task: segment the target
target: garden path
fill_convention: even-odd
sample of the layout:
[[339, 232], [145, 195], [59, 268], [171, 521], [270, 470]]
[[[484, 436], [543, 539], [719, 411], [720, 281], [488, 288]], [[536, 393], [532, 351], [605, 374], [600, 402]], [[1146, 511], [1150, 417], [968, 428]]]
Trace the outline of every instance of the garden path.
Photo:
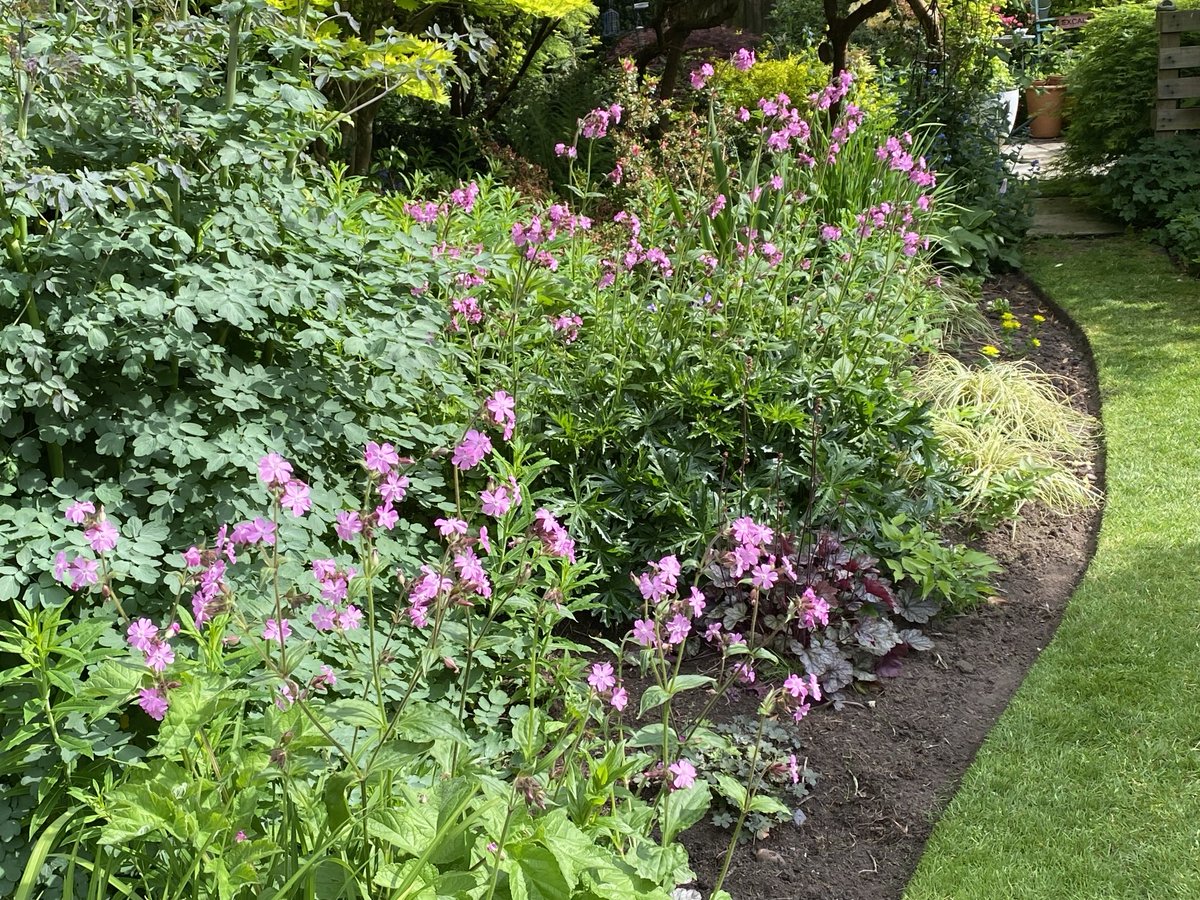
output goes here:
[[[1125, 226], [1103, 215], [1092, 207], [1072, 197], [1036, 197], [1034, 204], [1034, 219], [1029, 233], [1030, 237], [1098, 237], [1124, 233]], [[1038, 140], [1030, 139], [1010, 146], [1017, 154], [1014, 170], [1021, 179], [1046, 178], [1059, 174], [1057, 164], [1066, 144], [1060, 139]]]

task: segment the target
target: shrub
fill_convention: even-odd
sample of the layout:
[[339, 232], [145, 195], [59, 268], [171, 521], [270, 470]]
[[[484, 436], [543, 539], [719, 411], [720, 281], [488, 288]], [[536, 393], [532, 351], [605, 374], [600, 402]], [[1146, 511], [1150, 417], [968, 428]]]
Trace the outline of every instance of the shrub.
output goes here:
[[[1069, 121], [1065, 134], [1065, 163], [1076, 170], [1086, 171], [1135, 151], [1143, 139], [1152, 136], [1157, 81], [1158, 41], [1155, 26], [1155, 3], [1125, 3], [1098, 11], [1084, 28], [1074, 64], [1068, 76]], [[1200, 8], [1196, 0], [1181, 0], [1177, 5], [1184, 9]]]
[[[0, 375], [0, 601], [58, 604], [66, 597], [39, 569], [62, 526], [56, 511], [81, 489], [93, 493], [124, 523], [131, 541], [126, 554], [152, 608], [166, 538], [174, 529], [200, 526], [186, 517], [200, 499], [219, 517], [248, 514], [246, 492], [255, 457], [267, 446], [283, 447], [313, 479], [337, 488], [367, 427], [411, 453], [448, 441], [470, 391], [457, 371], [450, 348], [426, 341], [443, 326], [444, 313], [408, 293], [422, 279], [419, 265], [396, 270], [408, 238], [367, 210], [369, 203], [344, 180], [316, 172], [301, 151], [324, 133], [325, 105], [320, 93], [265, 61], [278, 14], [271, 8], [225, 22], [197, 15], [167, 27], [148, 21], [131, 26], [132, 66], [120, 60], [125, 31], [102, 11], [29, 23], [6, 17], [0, 25], [21, 60], [0, 72], [0, 168], [10, 214], [0, 221], [7, 252], [0, 287], [0, 345], [9, 363]], [[239, 31], [242, 66], [226, 69], [230, 33]], [[429, 487], [441, 483], [439, 465], [415, 476]]]
[[1200, 217], [1200, 139], [1182, 135], [1166, 140], [1147, 138], [1133, 151], [1115, 162], [1100, 183], [1100, 194], [1115, 213], [1129, 224], [1156, 230], [1159, 238], [1186, 264], [1200, 264], [1200, 231], [1196, 228]]

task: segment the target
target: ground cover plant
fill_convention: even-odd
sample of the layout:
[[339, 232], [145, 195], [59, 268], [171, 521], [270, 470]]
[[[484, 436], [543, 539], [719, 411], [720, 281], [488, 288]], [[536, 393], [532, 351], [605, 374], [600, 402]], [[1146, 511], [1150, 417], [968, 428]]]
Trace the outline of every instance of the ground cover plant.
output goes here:
[[1028, 266], [1038, 283], [1081, 324], [1095, 352], [1104, 404], [1107, 503], [1095, 556], [1055, 636], [981, 750], [931, 840], [906, 898], [1063, 897], [1187, 897], [1200, 890], [1194, 847], [1197, 774], [1193, 703], [1179, 701], [1195, 692], [1197, 616], [1188, 585], [1195, 560], [1196, 513], [1191, 490], [1197, 481], [1189, 401], [1198, 373], [1192, 346], [1200, 299], [1200, 284], [1178, 271], [1161, 251], [1133, 237], [1099, 241], [1043, 241], [1027, 250]]

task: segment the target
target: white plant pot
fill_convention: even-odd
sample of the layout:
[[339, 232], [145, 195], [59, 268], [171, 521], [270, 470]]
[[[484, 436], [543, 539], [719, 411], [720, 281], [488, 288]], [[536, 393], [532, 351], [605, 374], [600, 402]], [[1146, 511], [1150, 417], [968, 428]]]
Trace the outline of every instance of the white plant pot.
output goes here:
[[1001, 138], [1007, 137], [1012, 132], [1016, 125], [1020, 95], [1020, 91], [1016, 88], [998, 93], [990, 98], [984, 103], [983, 114], [990, 119], [997, 122], [998, 128], [1002, 131]]

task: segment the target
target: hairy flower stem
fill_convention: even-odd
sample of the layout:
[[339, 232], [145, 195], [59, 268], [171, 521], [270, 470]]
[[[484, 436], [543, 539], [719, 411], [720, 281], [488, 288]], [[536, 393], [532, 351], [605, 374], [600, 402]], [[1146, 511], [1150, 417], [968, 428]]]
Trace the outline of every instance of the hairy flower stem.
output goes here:
[[226, 63], [224, 102], [225, 112], [232, 111], [236, 97], [238, 82], [238, 73], [240, 61], [240, 36], [244, 15], [244, 9], [240, 9], [231, 16], [229, 25], [228, 52]]
[[714, 885], [713, 890], [714, 895], [720, 891], [726, 876], [743, 826], [754, 798], [762, 782], [762, 774], [755, 780], [753, 774], [759, 758], [765, 723], [768, 717], [765, 713], [760, 716], [752, 754], [750, 762], [751, 782], [747, 787], [746, 795], [725, 854], [722, 866]]

